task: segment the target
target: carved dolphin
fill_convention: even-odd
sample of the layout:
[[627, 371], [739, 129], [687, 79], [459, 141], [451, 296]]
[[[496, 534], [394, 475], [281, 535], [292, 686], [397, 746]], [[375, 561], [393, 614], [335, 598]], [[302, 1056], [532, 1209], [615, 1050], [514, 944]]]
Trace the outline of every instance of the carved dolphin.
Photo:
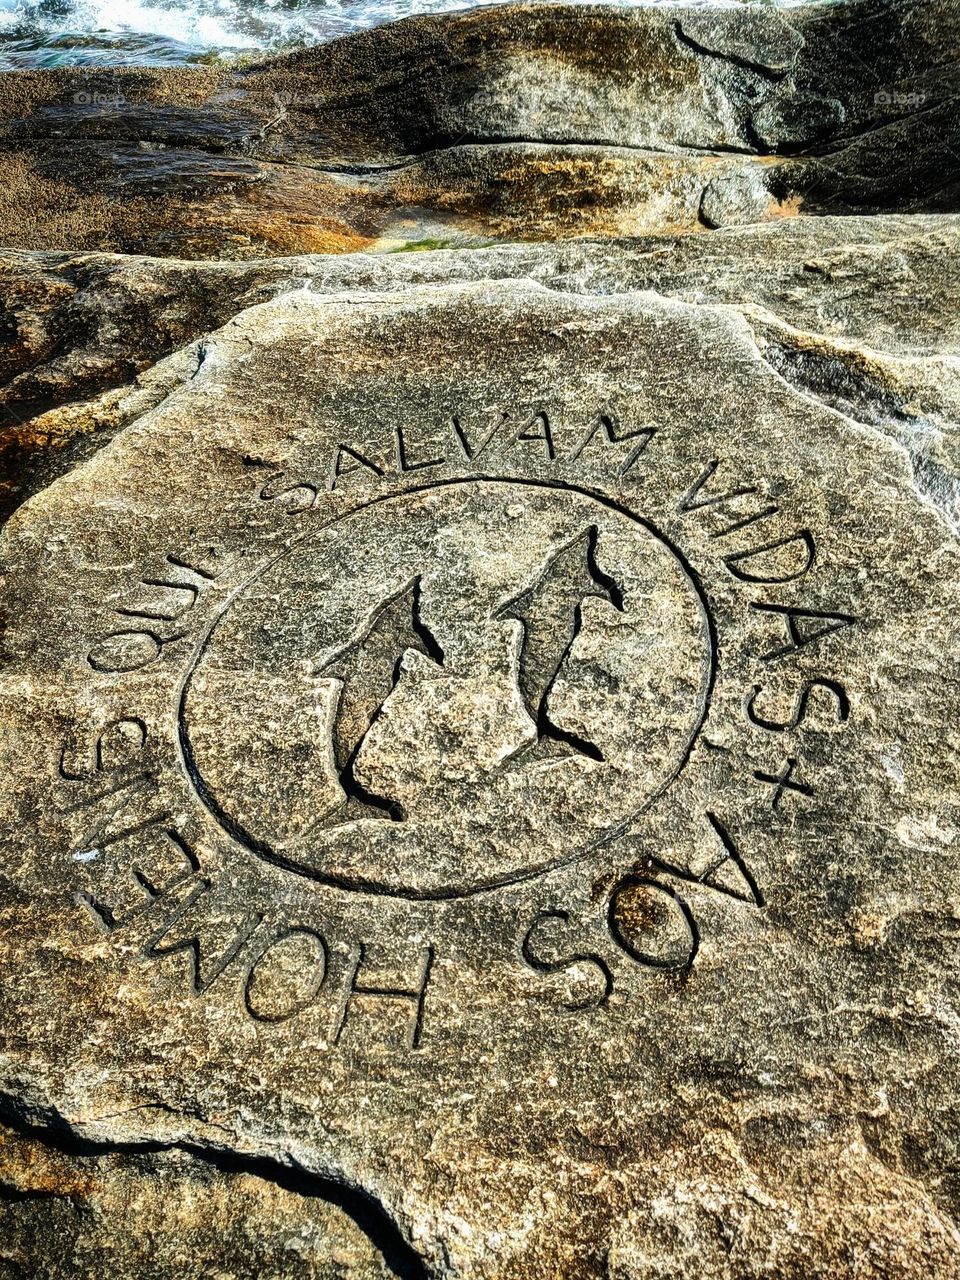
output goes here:
[[333, 756], [340, 783], [349, 799], [398, 819], [403, 815], [395, 801], [369, 793], [354, 776], [354, 765], [369, 731], [383, 705], [398, 682], [402, 656], [409, 649], [419, 651], [442, 666], [444, 657], [441, 647], [420, 618], [420, 579], [419, 575], [381, 604], [361, 633], [335, 654], [316, 672], [319, 676], [337, 678], [341, 683], [332, 735]]
[[622, 612], [622, 591], [598, 566], [594, 557], [598, 531], [596, 526], [590, 526], [560, 547], [548, 560], [539, 578], [530, 586], [498, 607], [493, 616], [495, 620], [518, 620], [523, 629], [518, 666], [518, 686], [529, 714], [537, 726], [539, 738], [562, 743], [580, 753], [601, 761], [603, 755], [594, 744], [560, 728], [551, 721], [547, 709], [550, 692], [582, 625], [582, 602], [591, 597], [605, 600]]

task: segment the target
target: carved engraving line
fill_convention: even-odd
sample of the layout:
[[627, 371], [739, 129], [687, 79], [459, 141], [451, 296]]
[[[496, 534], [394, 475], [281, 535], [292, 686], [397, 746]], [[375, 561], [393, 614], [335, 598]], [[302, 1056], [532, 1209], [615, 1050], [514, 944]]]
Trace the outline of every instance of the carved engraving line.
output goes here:
[[798, 760], [790, 756], [786, 761], [780, 774], [771, 774], [764, 771], [755, 771], [754, 776], [757, 780], [771, 786], [770, 807], [775, 810], [779, 808], [784, 795], [789, 791], [809, 797], [814, 794], [814, 789], [794, 775], [798, 765]]
[[[699, 927], [687, 902], [669, 887], [654, 879], [639, 875], [629, 875], [620, 880], [611, 893], [608, 908], [608, 922], [611, 935], [622, 950], [640, 964], [664, 970], [689, 970], [694, 963], [700, 944]], [[684, 936], [679, 945], [661, 950], [652, 950], [667, 913], [682, 921]], [[651, 938], [646, 947], [640, 945], [643, 938]]]
[[[725, 895], [762, 909], [766, 904], [765, 897], [730, 832], [715, 812], [708, 810], [704, 815], [721, 847], [717, 858], [698, 875], [659, 854], [651, 856], [651, 862], [668, 874], [695, 884], [703, 885]], [[718, 874], [732, 863], [736, 873], [734, 884], [721, 880]]]
[[327, 661], [317, 674], [336, 678], [341, 682], [333, 734], [334, 758], [340, 783], [350, 802], [348, 811], [326, 816], [324, 820], [338, 825], [356, 816], [381, 815], [400, 822], [405, 816], [402, 806], [388, 797], [378, 796], [367, 790], [356, 777], [354, 766], [369, 733], [387, 699], [399, 680], [401, 659], [408, 649], [421, 652], [441, 667], [444, 661], [444, 652], [421, 618], [421, 581], [419, 575], [380, 606], [361, 633]]
[[[282, 558], [343, 516], [339, 513], [321, 525], [313, 527], [272, 555], [230, 593], [197, 646], [177, 691], [176, 712], [181, 765], [193, 788], [223, 828], [259, 857], [284, 869], [345, 890], [417, 900], [444, 900], [490, 892], [540, 875], [539, 869], [508, 873], [471, 888], [420, 889], [409, 887], [386, 888], [365, 878], [307, 869], [243, 828], [208, 791], [194, 758], [185, 715], [186, 692], [193, 669], [202, 661], [233, 601]], [[701, 581], [687, 558], [659, 529], [620, 503], [600, 493], [558, 480], [537, 481], [508, 476], [472, 476], [426, 483], [406, 489], [403, 496], [469, 484], [507, 485], [567, 492], [589, 500], [629, 520], [652, 534], [674, 557], [691, 586], [705, 638], [706, 650], [692, 730], [673, 768], [641, 807], [573, 849], [551, 866], [552, 870], [576, 862], [622, 836], [660, 797], [689, 762], [695, 741], [708, 713], [716, 675], [718, 649], [716, 629]], [[590, 593], [603, 595], [614, 607], [623, 607], [619, 587], [603, 574], [593, 559], [589, 534], [586, 545], [575, 550], [586, 558], [583, 572], [589, 577]], [[559, 732], [540, 713], [549, 682], [532, 676], [533, 667], [527, 662], [526, 691], [531, 707], [536, 700], [536, 722], [559, 738]], [[346, 772], [347, 791], [360, 803], [378, 802], [382, 809], [390, 800], [359, 793]], [[397, 499], [393, 492], [357, 505], [351, 515]], [[515, 615], [520, 614], [525, 602], [517, 596], [503, 608], [515, 605]], [[592, 744], [567, 743], [589, 755]], [[524, 611], [521, 620], [528, 624], [530, 615]], [[424, 645], [429, 644], [421, 632], [419, 638]]]
[[[610, 890], [603, 911], [603, 924], [608, 937], [620, 955], [647, 969], [687, 977], [698, 954], [700, 939], [699, 928], [689, 904], [669, 886], [649, 876], [631, 874], [621, 878]], [[572, 996], [563, 1001], [563, 1007], [572, 1012], [586, 1012], [606, 1007], [618, 983], [614, 968], [600, 952], [572, 949], [561, 953], [555, 945], [556, 959], [543, 954], [543, 935], [552, 924], [569, 925], [570, 913], [555, 908], [537, 913], [521, 939], [520, 952], [523, 962], [535, 972], [549, 976], [566, 975], [569, 981], [577, 968], [593, 971], [600, 979], [599, 989], [577, 998]]]
[[408, 1046], [413, 1049], [419, 1048], [423, 1032], [424, 1010], [427, 989], [435, 959], [435, 952], [432, 946], [425, 947], [421, 954], [419, 970], [414, 987], [406, 988], [358, 981], [359, 972], [366, 959], [366, 946], [361, 942], [357, 946], [343, 1000], [333, 1034], [334, 1046], [339, 1043], [353, 1003], [359, 997], [376, 997], [400, 1001], [412, 1006], [408, 1022]]
[[[460, 412], [452, 413], [443, 426], [451, 431], [457, 452], [468, 463], [477, 463], [493, 446], [501, 455], [521, 444], [538, 445], [544, 462], [570, 465], [578, 462], [595, 442], [617, 454], [619, 445], [630, 445], [614, 464], [614, 474], [620, 479], [632, 472], [659, 430], [648, 423], [633, 429], [621, 425], [609, 405], [594, 414], [583, 434], [572, 444], [559, 445], [551, 413], [543, 408], [512, 418], [508, 411], [496, 410], [491, 425], [471, 438]], [[294, 472], [275, 471], [261, 485], [258, 496], [264, 501], [277, 501], [289, 515], [298, 515], [317, 506], [321, 489], [334, 493], [353, 476], [378, 480], [387, 475], [409, 475], [441, 468], [450, 462], [441, 442], [427, 442], [423, 456], [411, 445], [405, 428], [398, 426], [391, 429], [392, 449], [376, 458], [357, 445], [341, 439], [333, 446], [324, 478], [306, 478]]]
[[561, 959], [549, 960], [538, 954], [534, 941], [534, 934], [539, 932], [542, 926], [550, 922], [569, 923], [570, 915], [567, 911], [557, 909], [538, 912], [521, 940], [521, 955], [525, 963], [534, 971], [544, 974], [560, 974], [578, 965], [589, 966], [599, 972], [603, 985], [598, 994], [585, 996], [581, 999], [566, 1003], [568, 1008], [574, 1010], [603, 1007], [607, 1003], [614, 988], [614, 977], [610, 967], [602, 956], [595, 953], [577, 952], [565, 956]]
[[[190, 855], [192, 866], [157, 889], [143, 880], [143, 902], [121, 915], [86, 891], [75, 895], [75, 903], [83, 908], [98, 930], [109, 935], [136, 927], [142, 938], [136, 951], [145, 961], [179, 957], [186, 961], [187, 990], [194, 999], [206, 995], [215, 984], [234, 975], [239, 981], [240, 1006], [253, 1023], [276, 1024], [286, 1023], [314, 1006], [323, 992], [331, 989], [331, 948], [320, 929], [302, 924], [269, 924], [266, 911], [255, 908], [239, 912], [230, 920], [227, 935], [213, 944], [207, 935], [212, 920], [222, 932], [222, 903], [216, 898], [217, 884], [199, 873], [196, 857], [172, 830], [162, 834], [178, 840]], [[357, 1016], [359, 1002], [371, 999], [394, 1002], [406, 1011], [403, 1043], [412, 1050], [422, 1047], [427, 997], [436, 958], [432, 943], [421, 948], [413, 983], [377, 982], [361, 977], [367, 961], [367, 943], [360, 941], [349, 943], [343, 977], [323, 1007], [329, 1019], [326, 1041], [331, 1050], [341, 1043], [345, 1026]], [[288, 981], [279, 991], [270, 989], [270, 965]], [[308, 949], [311, 955], [290, 954], [291, 945]]]
[[[801, 528], [796, 531], [726, 555], [722, 561], [729, 574], [748, 584], [781, 584], [794, 582], [806, 576], [818, 562], [818, 546], [810, 529]], [[723, 513], [731, 522], [707, 535], [712, 538], [724, 537], [779, 514], [778, 505], [766, 506], [751, 514], [732, 504], [761, 495], [761, 485], [735, 485], [714, 493], [709, 489], [721, 463], [710, 460], [678, 504], [682, 516], [705, 510]], [[830, 635], [854, 625], [858, 620], [852, 614], [751, 600], [750, 609], [783, 618], [787, 642], [760, 655], [760, 662], [769, 663], [786, 659]], [[850, 716], [851, 704], [846, 689], [838, 680], [825, 677], [805, 680], [789, 719], [778, 721], [762, 715], [755, 708], [764, 687], [756, 683], [742, 701], [746, 722], [768, 733], [780, 734], [796, 730], [807, 717], [812, 695], [821, 689], [833, 699], [835, 723], [844, 724]], [[799, 777], [799, 759], [788, 755], [779, 771], [755, 770], [752, 778], [770, 787], [769, 805], [775, 811], [780, 809], [785, 796], [813, 797], [814, 787]]]
[[[815, 565], [817, 553], [816, 543], [809, 529], [802, 528], [792, 533], [762, 544], [728, 554], [724, 558], [725, 567], [736, 578], [747, 583], [783, 584], [803, 577]], [[684, 516], [722, 507], [741, 498], [760, 495], [760, 485], [739, 485], [713, 494], [708, 487], [721, 465], [718, 459], [709, 462], [678, 504], [680, 513]], [[713, 539], [724, 538], [779, 513], [779, 506], [772, 505], [750, 514], [734, 514], [731, 522], [708, 535]], [[796, 564], [775, 573], [758, 573], [745, 566], [758, 560], [763, 564], [763, 556], [795, 546], [802, 556]]]
[[582, 603], [591, 597], [606, 601], [620, 612], [624, 609], [622, 592], [618, 584], [599, 569], [595, 556], [598, 529], [593, 525], [555, 552], [547, 563], [539, 580], [499, 607], [494, 616], [497, 620], [517, 620], [522, 628], [518, 678], [519, 688], [529, 714], [537, 726], [539, 740], [550, 739], [598, 761], [604, 760], [602, 754], [594, 744], [555, 725], [549, 718], [548, 702], [558, 676], [582, 626]]
[[[96, 641], [87, 653], [86, 662], [91, 669], [99, 673], [121, 674], [139, 670], [156, 662], [166, 647], [184, 639], [187, 633], [178, 629], [167, 635], [153, 625], [127, 626], [114, 629]], [[134, 620], [141, 619], [147, 624], [179, 622], [187, 612], [194, 608], [200, 596], [216, 579], [216, 575], [202, 568], [192, 565], [179, 556], [168, 554], [164, 560], [176, 572], [162, 578], [141, 578], [138, 585], [161, 591], [171, 603], [165, 608], [162, 603], [118, 606], [113, 612], [120, 618]]]
[[[246, 963], [242, 1000], [245, 1012], [255, 1021], [270, 1023], [284, 1023], [306, 1009], [315, 999], [326, 981], [329, 970], [330, 953], [325, 937], [315, 929], [299, 926], [293, 926], [283, 930], [260, 947]], [[297, 941], [301, 939], [306, 940], [315, 952], [313, 971], [305, 985], [303, 992], [290, 1003], [279, 1009], [269, 1009], [259, 1001], [256, 995], [258, 972], [269, 956], [274, 955], [291, 940]]]
[[139, 716], [123, 716], [107, 724], [89, 746], [84, 764], [67, 768], [68, 745], [64, 744], [61, 749], [58, 764], [58, 775], [60, 780], [73, 783], [90, 781], [95, 775], [120, 769], [143, 750], [149, 734], [145, 723]]
[[141, 954], [147, 958], [184, 954], [187, 958], [191, 993], [196, 996], [204, 994], [216, 979], [221, 976], [238, 956], [266, 918], [262, 911], [250, 911], [229, 943], [203, 972], [201, 943], [197, 936], [189, 936], [161, 945], [162, 941], [189, 912], [199, 899], [211, 891], [214, 886], [209, 879], [201, 879], [171, 916], [143, 944]]
[[755, 709], [757, 699], [764, 687], [755, 684], [744, 700], [744, 711], [750, 723], [769, 732], [782, 733], [796, 729], [806, 719], [807, 713], [813, 694], [820, 689], [827, 691], [834, 699], [835, 720], [839, 723], [845, 723], [850, 715], [850, 701], [846, 691], [842, 684], [835, 680], [822, 677], [806, 681], [791, 716], [787, 721], [776, 721], [760, 716]]

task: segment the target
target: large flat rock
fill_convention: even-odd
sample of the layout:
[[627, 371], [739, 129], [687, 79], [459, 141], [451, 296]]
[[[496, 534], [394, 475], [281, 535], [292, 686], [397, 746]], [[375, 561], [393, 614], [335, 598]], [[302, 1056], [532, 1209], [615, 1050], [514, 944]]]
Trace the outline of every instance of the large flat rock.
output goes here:
[[[136, 317], [138, 290], [155, 289], [170, 326], [178, 280], [196, 286], [166, 337], [133, 327], [129, 358], [145, 372], [100, 369], [88, 385], [118, 415], [102, 446], [38, 485], [3, 529], [2, 946], [0, 1077], [7, 1119], [31, 1142], [56, 1134], [70, 1166], [57, 1176], [126, 1180], [137, 1152], [177, 1160], [171, 1185], [202, 1183], [204, 1161], [306, 1193], [337, 1183], [373, 1199], [431, 1274], [454, 1277], [949, 1277], [960, 1274], [957, 1019], [960, 791], [955, 316], [942, 314], [952, 220], [878, 220], [872, 239], [831, 223], [602, 249], [497, 250], [492, 259], [373, 262], [197, 267], [104, 259], [25, 258], [17, 269], [36, 284], [36, 342], [96, 286]], [[81, 342], [64, 353], [63, 378], [78, 377]], [[217, 327], [191, 342], [189, 326], [218, 313]], [[358, 1268], [374, 1266], [333, 1220]]]
[[[412, 286], [492, 279], [531, 279], [561, 292], [616, 294], [648, 289], [691, 303], [742, 307], [791, 341], [822, 353], [816, 376], [826, 394], [857, 395], [874, 407], [855, 409], [877, 418], [877, 403], [935, 421], [937, 432], [952, 436], [956, 413], [943, 403], [943, 378], [960, 346], [957, 312], [958, 223], [952, 216], [912, 216], [861, 218], [801, 218], [700, 236], [645, 237], [634, 241], [553, 246], [504, 246], [477, 251], [281, 258], [245, 263], [200, 263], [116, 255], [10, 252], [0, 262], [4, 317], [10, 339], [4, 354], [0, 467], [0, 517], [9, 513], [26, 496], [89, 455], [196, 365], [197, 354], [187, 347], [247, 307], [289, 291], [403, 291]], [[163, 367], [155, 388], [147, 372], [164, 356], [182, 348], [181, 362]], [[917, 449], [935, 447], [934, 437], [914, 436]]]

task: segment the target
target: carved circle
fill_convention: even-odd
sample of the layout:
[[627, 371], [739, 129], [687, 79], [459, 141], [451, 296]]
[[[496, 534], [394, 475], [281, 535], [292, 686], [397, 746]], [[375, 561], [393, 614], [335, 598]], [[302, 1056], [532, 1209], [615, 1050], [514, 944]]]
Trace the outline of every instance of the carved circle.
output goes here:
[[262, 858], [304, 876], [348, 889], [416, 898], [453, 898], [526, 879], [577, 859], [628, 827], [682, 770], [706, 713], [714, 672], [713, 628], [699, 584], [679, 554], [650, 523], [579, 489], [518, 481], [477, 479], [424, 488], [370, 503], [307, 535], [255, 571], [208, 631], [183, 681], [178, 730], [186, 769], [200, 798], [226, 831]]

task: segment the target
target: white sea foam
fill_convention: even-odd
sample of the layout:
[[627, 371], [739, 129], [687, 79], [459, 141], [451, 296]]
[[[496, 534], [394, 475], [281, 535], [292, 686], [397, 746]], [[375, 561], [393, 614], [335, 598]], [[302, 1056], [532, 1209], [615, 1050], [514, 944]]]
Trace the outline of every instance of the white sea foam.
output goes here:
[[[22, 66], [114, 64], [128, 62], [177, 63], [205, 54], [237, 55], [254, 50], [273, 50], [320, 43], [354, 31], [418, 13], [437, 13], [476, 7], [461, 0], [0, 0], [0, 69]], [[752, 3], [748, 0], [685, 0], [691, 4], [716, 7]], [[626, 7], [664, 3], [668, 0], [620, 0]], [[804, 0], [776, 0], [783, 8]], [[512, 0], [491, 0], [495, 3], [508, 3]]]

